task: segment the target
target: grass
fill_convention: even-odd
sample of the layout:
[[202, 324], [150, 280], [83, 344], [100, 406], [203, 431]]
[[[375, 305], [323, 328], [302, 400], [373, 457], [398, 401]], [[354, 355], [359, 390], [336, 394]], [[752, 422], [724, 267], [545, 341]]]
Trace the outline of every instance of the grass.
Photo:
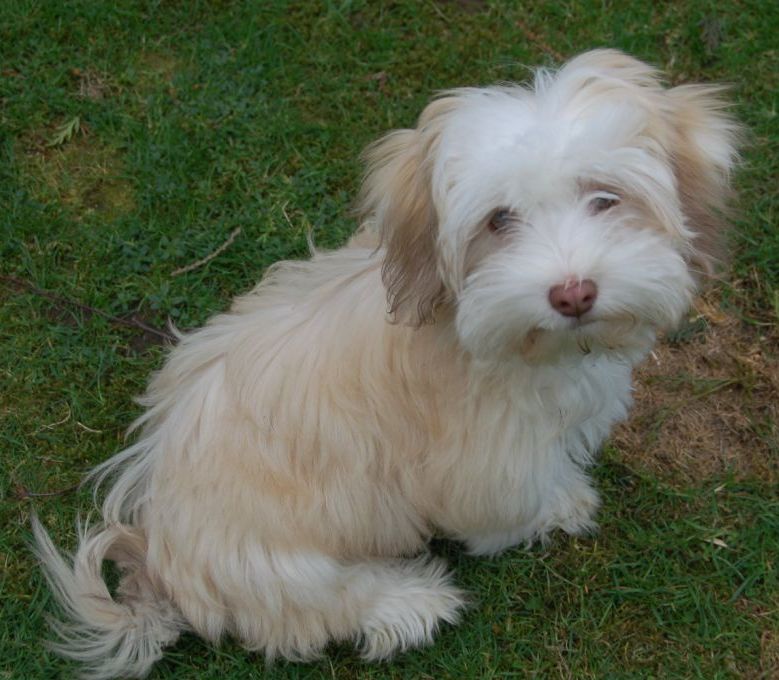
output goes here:
[[[61, 542], [73, 546], [75, 513], [92, 507], [88, 492], [70, 490], [85, 470], [121, 447], [123, 429], [138, 412], [131, 400], [163, 357], [157, 337], [115, 323], [93, 310], [162, 327], [169, 317], [182, 327], [195, 327], [257, 281], [266, 267], [277, 259], [305, 257], [308, 228], [320, 247], [338, 246], [355, 227], [348, 210], [359, 180], [359, 149], [388, 128], [410, 125], [433, 92], [447, 87], [525, 78], [526, 67], [597, 46], [617, 46], [666, 68], [673, 81], [731, 81], [738, 116], [752, 131], [737, 181], [742, 211], [732, 240], [733, 271], [724, 295], [729, 312], [772, 362], [777, 354], [762, 338], [775, 338], [779, 300], [778, 166], [779, 10], [763, 1], [659, 3], [574, 0], [562, 3], [406, 2], [52, 2], [19, 0], [0, 6], [0, 379], [0, 554], [0, 678], [71, 677], [75, 669], [43, 649], [50, 599], [27, 548], [29, 511], [34, 507]], [[437, 543], [476, 600], [460, 627], [443, 629], [435, 646], [407, 654], [387, 665], [365, 666], [345, 647], [312, 665], [278, 664], [263, 673], [269, 678], [544, 677], [606, 678], [773, 677], [779, 670], [779, 501], [775, 476], [724, 469], [697, 475], [662, 475], [616, 445], [607, 447], [597, 474], [605, 500], [598, 537], [584, 541], [559, 537], [548, 549], [515, 550], [496, 560], [472, 560], [451, 543]], [[244, 678], [260, 673], [264, 662], [229, 643], [216, 650], [187, 637], [154, 670], [152, 678]], [[777, 459], [775, 421], [752, 422], [754, 456]], [[215, 252], [239, 228], [235, 241], [204, 265], [182, 274], [172, 273]], [[82, 303], [78, 307], [40, 295], [30, 285]], [[755, 397], [746, 389], [736, 397], [747, 402]]]

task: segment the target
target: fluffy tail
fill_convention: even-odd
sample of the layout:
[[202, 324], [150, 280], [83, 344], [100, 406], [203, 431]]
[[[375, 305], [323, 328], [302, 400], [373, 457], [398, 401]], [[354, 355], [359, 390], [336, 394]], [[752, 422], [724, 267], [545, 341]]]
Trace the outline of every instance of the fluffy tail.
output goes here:
[[[181, 616], [161, 588], [148, 574], [145, 567], [146, 541], [141, 531], [124, 525], [97, 526], [91, 529], [79, 527], [79, 546], [70, 566], [62, 556], [37, 518], [33, 516], [32, 525], [35, 541], [34, 549], [41, 562], [47, 579], [66, 616], [65, 621], [52, 621], [51, 625], [59, 640], [50, 645], [56, 653], [83, 663], [83, 677], [95, 680], [119, 677], [143, 677], [161, 656], [163, 647], [175, 641], [186, 626]], [[102, 564], [105, 559], [114, 560], [122, 573], [116, 600], [112, 597], [102, 574]]]

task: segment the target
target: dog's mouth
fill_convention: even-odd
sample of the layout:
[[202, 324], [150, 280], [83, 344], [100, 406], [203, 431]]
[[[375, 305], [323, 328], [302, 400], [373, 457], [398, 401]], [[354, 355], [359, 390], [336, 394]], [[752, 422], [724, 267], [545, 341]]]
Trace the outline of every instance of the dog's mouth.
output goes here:
[[622, 315], [614, 318], [592, 317], [584, 317], [571, 320], [566, 327], [550, 329], [538, 326], [533, 328], [525, 334], [518, 348], [519, 353], [524, 359], [533, 363], [554, 363], [566, 356], [573, 358], [596, 354], [611, 354], [616, 355], [633, 354], [636, 350], [646, 347], [654, 337], [654, 333], [648, 325], [641, 323], [637, 316], [630, 315]]

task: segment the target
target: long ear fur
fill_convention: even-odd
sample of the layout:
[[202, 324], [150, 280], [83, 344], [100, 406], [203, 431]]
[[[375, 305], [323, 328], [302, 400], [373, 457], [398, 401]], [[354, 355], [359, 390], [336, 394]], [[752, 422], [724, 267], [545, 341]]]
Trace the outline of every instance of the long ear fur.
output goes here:
[[723, 262], [726, 250], [726, 224], [730, 215], [728, 207], [732, 192], [730, 186], [731, 174], [737, 159], [736, 148], [742, 137], [739, 125], [726, 112], [727, 104], [722, 97], [723, 87], [706, 85], [682, 85], [666, 91], [671, 103], [672, 125], [676, 132], [670, 149], [680, 197], [688, 228], [696, 235], [693, 245], [692, 263], [704, 274], [712, 275]]
[[725, 87], [708, 85], [686, 85], [664, 89], [660, 73], [647, 64], [616, 50], [604, 49], [585, 53], [573, 59], [560, 72], [561, 77], [567, 72], [593, 75], [600, 73], [605, 78], [584, 80], [587, 89], [613, 87], [617, 81], [631, 88], [634, 97], [643, 98], [651, 109], [663, 112], [660, 139], [670, 155], [686, 225], [696, 236], [692, 245], [691, 262], [701, 274], [712, 275], [723, 261], [725, 253], [731, 173], [737, 161], [736, 149], [742, 138], [741, 128], [727, 112], [727, 103], [722, 96]]
[[393, 131], [367, 148], [364, 155], [367, 165], [359, 202], [359, 210], [363, 219], [373, 223], [385, 249], [382, 276], [386, 288], [390, 312], [394, 318], [416, 326], [433, 321], [436, 309], [445, 301], [447, 294], [439, 270], [437, 251], [438, 219], [431, 195], [431, 165], [445, 116], [455, 105], [455, 97], [445, 97], [430, 104], [422, 113], [417, 128]]

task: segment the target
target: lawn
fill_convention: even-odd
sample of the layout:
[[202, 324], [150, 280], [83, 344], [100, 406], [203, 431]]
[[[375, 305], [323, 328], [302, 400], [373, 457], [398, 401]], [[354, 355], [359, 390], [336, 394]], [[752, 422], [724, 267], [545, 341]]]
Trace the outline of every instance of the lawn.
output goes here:
[[45, 651], [46, 617], [53, 604], [27, 547], [30, 513], [34, 508], [62, 545], [74, 546], [76, 513], [93, 509], [90, 492], [74, 487], [86, 470], [122, 447], [124, 429], [140, 411], [133, 401], [163, 357], [166, 320], [194, 328], [255, 283], [274, 260], [305, 257], [308, 230], [320, 248], [339, 246], [356, 226], [350, 212], [360, 175], [360, 148], [390, 128], [411, 125], [426, 101], [440, 88], [525, 79], [530, 65], [551, 64], [595, 46], [615, 46], [664, 68], [672, 82], [721, 81], [731, 82], [735, 114], [751, 131], [736, 183], [739, 197], [728, 279], [699, 301], [685, 325], [665, 342], [640, 373], [636, 413], [605, 449], [596, 473], [604, 500], [598, 536], [584, 540], [558, 536], [547, 548], [516, 549], [495, 560], [469, 558], [455, 543], [436, 542], [475, 601], [460, 626], [443, 628], [435, 645], [381, 665], [364, 665], [348, 647], [334, 647], [323, 661], [309, 665], [278, 663], [271, 668], [230, 642], [217, 649], [185, 636], [155, 669], [152, 678], [477, 678], [533, 676], [555, 678], [770, 678], [779, 676], [779, 438], [777, 434], [779, 275], [779, 7], [767, 1], [620, 2], [577, 0], [555, 3], [464, 0], [412, 2], [128, 2], [14, 0], [0, 4], [0, 562], [0, 678], [71, 678], [76, 669]]

